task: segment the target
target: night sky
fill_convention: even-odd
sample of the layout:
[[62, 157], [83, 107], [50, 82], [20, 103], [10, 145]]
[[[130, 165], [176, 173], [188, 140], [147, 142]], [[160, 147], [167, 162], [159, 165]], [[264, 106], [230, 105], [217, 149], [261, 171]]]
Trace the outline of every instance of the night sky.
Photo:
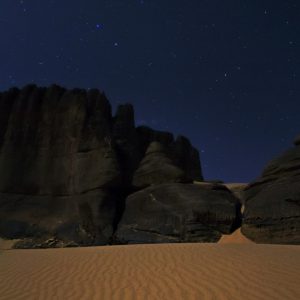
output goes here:
[[219, 179], [229, 182], [247, 182], [258, 176], [269, 160], [291, 146], [294, 138], [300, 131], [300, 4], [299, 0], [148, 0], [0, 0], [0, 90], [5, 90], [13, 86], [21, 87], [31, 82], [44, 86], [56, 83], [66, 87], [95, 88], [105, 91], [114, 109], [119, 103], [132, 102], [135, 108], [137, 124], [186, 135], [199, 150], [205, 179]]

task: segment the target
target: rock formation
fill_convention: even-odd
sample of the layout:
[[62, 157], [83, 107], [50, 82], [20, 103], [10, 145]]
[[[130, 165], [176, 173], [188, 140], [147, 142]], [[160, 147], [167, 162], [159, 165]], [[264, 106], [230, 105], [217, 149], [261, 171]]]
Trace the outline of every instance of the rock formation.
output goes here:
[[164, 183], [177, 182], [188, 182], [186, 175], [183, 170], [176, 166], [168, 156], [162, 144], [158, 142], [152, 142], [149, 146], [146, 152], [144, 157], [141, 162], [134, 174], [132, 184], [134, 187], [139, 189], [147, 187], [151, 185], [155, 185]]
[[[115, 116], [111, 115], [111, 107], [105, 95], [97, 90], [67, 90], [55, 85], [48, 88], [41, 88], [29, 84], [21, 90], [15, 88], [0, 94], [0, 236], [6, 238], [20, 238], [24, 240], [18, 245], [22, 247], [106, 244], [110, 242], [124, 209], [126, 196], [133, 190], [132, 179], [134, 174], [144, 157], [146, 150], [153, 141], [161, 142], [166, 149], [165, 160], [184, 177], [192, 179], [202, 180], [201, 167], [198, 153], [191, 145], [187, 139], [183, 142], [174, 141], [173, 135], [146, 128], [135, 128], [133, 107], [127, 104], [119, 107]], [[152, 176], [160, 176], [160, 169], [152, 170]], [[190, 165], [194, 166], [191, 173], [188, 169]]]
[[234, 195], [240, 202], [243, 207], [245, 204], [245, 188], [249, 185], [245, 183], [227, 183], [225, 184], [224, 184]]
[[241, 224], [240, 205], [245, 204], [242, 232], [249, 238], [260, 243], [279, 243], [300, 244], [300, 138], [294, 140], [295, 147], [269, 163], [260, 178], [245, 187], [241, 185], [226, 185], [215, 182], [203, 182], [199, 153], [185, 137], [180, 136], [175, 139], [171, 133], [154, 130], [145, 126], [135, 127], [133, 107], [129, 104], [119, 106], [113, 117], [110, 104], [104, 94], [97, 90], [65, 89], [56, 85], [46, 88], [29, 85], [20, 90], [15, 88], [0, 94], [0, 238], [21, 239], [15, 247], [24, 248], [58, 247], [82, 245], [100, 245], [116, 243], [199, 242], [216, 242], [223, 233], [230, 233]]
[[126, 200], [126, 209], [118, 227], [115, 237], [119, 243], [143, 243], [196, 242], [214, 242], [218, 241], [223, 233], [230, 233], [239, 226], [239, 216], [240, 206], [239, 202], [225, 186], [218, 184], [189, 184], [172, 183], [168, 184], [156, 185], [142, 190], [130, 195]]
[[299, 244], [300, 244], [300, 145], [295, 141], [295, 147], [290, 149], [270, 162], [263, 172], [262, 176], [253, 182], [245, 189], [245, 194], [246, 201], [245, 206], [244, 221], [242, 227], [242, 232], [249, 238], [259, 243]]
[[145, 153], [150, 144], [155, 141], [160, 143], [164, 148], [166, 154], [172, 161], [178, 167], [183, 170], [187, 179], [191, 181], [193, 180], [202, 181], [203, 179], [200, 161], [199, 153], [190, 143], [188, 139], [182, 136], [178, 136], [175, 141], [172, 134], [168, 132], [156, 131], [152, 129], [145, 126], [141, 126], [137, 127], [137, 131], [141, 152]]
[[[122, 176], [116, 151], [113, 142], [111, 108], [105, 96], [96, 90], [85, 91], [76, 89], [71, 91], [55, 86], [45, 89], [30, 85], [19, 91], [15, 89], [1, 95], [0, 103], [4, 105], [4, 113], [5, 117], [1, 127], [0, 175], [0, 235], [6, 237], [43, 239], [55, 236], [67, 243], [74, 242], [81, 244], [107, 243], [113, 231], [118, 192], [122, 184]], [[115, 189], [115, 196], [109, 191]]]
[[143, 153], [141, 151], [139, 147], [139, 142], [138, 137], [135, 126], [134, 114], [134, 110], [132, 104], [127, 104], [123, 105], [119, 105], [115, 116], [113, 119], [113, 136], [120, 165], [122, 176], [122, 181], [126, 186], [130, 186], [131, 184], [133, 174], [142, 158]]

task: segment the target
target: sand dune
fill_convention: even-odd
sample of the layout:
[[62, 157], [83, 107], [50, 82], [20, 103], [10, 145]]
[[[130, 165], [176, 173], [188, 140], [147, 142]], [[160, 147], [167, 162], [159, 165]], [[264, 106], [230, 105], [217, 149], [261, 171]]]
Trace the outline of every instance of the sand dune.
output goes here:
[[0, 238], [0, 250], [6, 250], [11, 249], [16, 242], [20, 240], [17, 239], [13, 240], [7, 240]]
[[112, 246], [84, 248], [35, 250], [12, 250], [0, 251], [0, 299], [120, 299], [124, 300], [141, 299], [161, 299], [227, 300], [242, 299], [265, 300], [269, 299], [294, 300], [300, 299], [300, 247], [292, 246], [259, 245], [253, 244], [163, 244], [157, 245]]
[[220, 244], [245, 244], [254, 243], [246, 237], [241, 233], [241, 229], [240, 228], [231, 234], [227, 235], [223, 235], [221, 239], [217, 242]]

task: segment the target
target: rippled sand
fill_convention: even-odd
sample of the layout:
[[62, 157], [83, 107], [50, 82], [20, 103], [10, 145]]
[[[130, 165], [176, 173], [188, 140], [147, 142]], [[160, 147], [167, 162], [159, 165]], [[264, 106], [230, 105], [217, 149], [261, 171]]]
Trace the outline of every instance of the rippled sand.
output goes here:
[[221, 300], [266, 299], [295, 300], [300, 299], [300, 247], [294, 246], [258, 245], [251, 243], [237, 244], [231, 238], [231, 243], [212, 244], [172, 244], [150, 245], [115, 246], [63, 249], [31, 250], [0, 250], [0, 299], [118, 299], [122, 300], [143, 299], [170, 299]]

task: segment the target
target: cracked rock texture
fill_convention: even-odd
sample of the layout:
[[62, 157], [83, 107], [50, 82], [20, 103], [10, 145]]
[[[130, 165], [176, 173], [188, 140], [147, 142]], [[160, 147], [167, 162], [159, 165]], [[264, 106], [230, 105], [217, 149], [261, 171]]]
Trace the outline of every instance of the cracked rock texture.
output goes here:
[[170, 183], [149, 187], [130, 195], [126, 200], [126, 208], [123, 217], [119, 223], [115, 238], [119, 243], [131, 244], [132, 243], [159, 243], [182, 242], [214, 242], [218, 241], [223, 233], [230, 233], [236, 229], [239, 225], [239, 219], [240, 205], [239, 201], [224, 185], [207, 183], [203, 184], [190, 184]]
[[245, 204], [244, 221], [242, 227], [242, 232], [249, 238], [258, 243], [300, 244], [300, 146], [298, 142], [295, 142], [295, 146], [270, 162], [263, 172], [260, 178], [251, 183], [245, 190]]

